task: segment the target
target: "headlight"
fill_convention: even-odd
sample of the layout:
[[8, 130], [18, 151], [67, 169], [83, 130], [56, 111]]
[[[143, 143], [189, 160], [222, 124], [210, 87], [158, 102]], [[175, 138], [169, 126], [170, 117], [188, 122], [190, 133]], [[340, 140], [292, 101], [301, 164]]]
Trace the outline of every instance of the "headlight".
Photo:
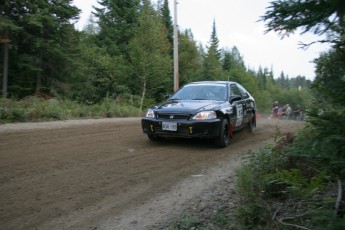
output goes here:
[[204, 120], [213, 119], [217, 118], [216, 112], [214, 111], [202, 111], [204, 112], [200, 112], [195, 115], [192, 119], [197, 120]]
[[152, 118], [154, 118], [155, 117], [154, 112], [152, 109], [148, 109], [147, 113], [146, 113], [145, 117]]

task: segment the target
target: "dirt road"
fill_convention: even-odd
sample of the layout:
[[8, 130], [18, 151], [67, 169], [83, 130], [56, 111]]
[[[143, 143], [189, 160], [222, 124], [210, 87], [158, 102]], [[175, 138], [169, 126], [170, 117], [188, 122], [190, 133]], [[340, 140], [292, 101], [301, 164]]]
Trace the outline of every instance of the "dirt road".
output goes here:
[[211, 187], [216, 183], [232, 176], [234, 168], [240, 163], [241, 156], [249, 150], [253, 150], [272, 141], [279, 125], [281, 132], [292, 132], [302, 126], [301, 122], [260, 119], [254, 135], [250, 135], [243, 131], [236, 133], [231, 145], [224, 149], [216, 149], [211, 141], [199, 140], [165, 140], [157, 143], [151, 142], [142, 132], [139, 118], [125, 118], [123, 119], [111, 119], [57, 122], [0, 125], [0, 229], [103, 229], [153, 229], [182, 211], [191, 199], [212, 193]]

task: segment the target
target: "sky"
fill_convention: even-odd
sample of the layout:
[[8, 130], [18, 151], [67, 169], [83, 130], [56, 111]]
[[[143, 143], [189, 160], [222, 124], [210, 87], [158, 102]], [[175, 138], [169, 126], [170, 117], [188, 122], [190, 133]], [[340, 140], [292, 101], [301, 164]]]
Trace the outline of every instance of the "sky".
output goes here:
[[[308, 79], [312, 80], [316, 77], [314, 71], [315, 65], [311, 62], [330, 47], [325, 44], [314, 44], [306, 50], [300, 48], [299, 42], [309, 43], [320, 39], [311, 33], [301, 35], [297, 33], [283, 39], [275, 32], [263, 33], [266, 29], [263, 22], [257, 22], [264, 15], [269, 5], [269, 0], [175, 0], [178, 2], [177, 7], [177, 24], [180, 30], [191, 29], [195, 40], [207, 47], [211, 34], [214, 20], [216, 24], [216, 30], [219, 41], [219, 48], [225, 48], [230, 49], [236, 45], [247, 67], [253, 70], [258, 70], [259, 67], [273, 69], [274, 77], [279, 77], [282, 72], [291, 78], [299, 75], [304, 76]], [[97, 5], [97, 0], [74, 0], [73, 4], [83, 11], [80, 13], [80, 19], [76, 24], [77, 29], [82, 30], [87, 22], [92, 10], [92, 5]], [[169, 0], [171, 17], [174, 21], [174, 0]]]

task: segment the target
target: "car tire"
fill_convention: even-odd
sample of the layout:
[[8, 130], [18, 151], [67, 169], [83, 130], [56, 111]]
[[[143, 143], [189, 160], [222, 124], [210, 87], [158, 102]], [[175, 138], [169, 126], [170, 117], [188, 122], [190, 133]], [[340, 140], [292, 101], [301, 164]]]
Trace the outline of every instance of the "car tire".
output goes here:
[[229, 137], [229, 123], [227, 119], [223, 119], [220, 131], [219, 136], [215, 138], [215, 143], [218, 147], [223, 148], [224, 148], [229, 145], [230, 142]]
[[149, 140], [154, 141], [159, 141], [160, 139], [160, 137], [150, 134], [147, 134], [147, 135], [149, 139]]
[[248, 132], [252, 134], [253, 132], [254, 134], [254, 125], [255, 127], [254, 122], [254, 118], [255, 120], [254, 115], [252, 112], [250, 116], [250, 121], [248, 123], [247, 128]]

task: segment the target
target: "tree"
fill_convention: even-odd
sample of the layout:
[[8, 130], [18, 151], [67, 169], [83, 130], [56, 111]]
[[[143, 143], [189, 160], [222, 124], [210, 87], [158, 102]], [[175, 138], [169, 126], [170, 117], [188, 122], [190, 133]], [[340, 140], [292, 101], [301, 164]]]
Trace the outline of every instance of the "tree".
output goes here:
[[216, 31], [216, 25], [214, 20], [213, 24], [211, 36], [209, 43], [210, 45], [207, 52], [206, 56], [204, 60], [204, 66], [203, 75], [205, 80], [220, 80], [224, 78], [224, 75], [222, 69], [221, 60], [221, 56], [219, 48], [219, 42]]
[[242, 57], [237, 47], [235, 45], [230, 51], [226, 49], [223, 50], [222, 55], [222, 64], [223, 70], [228, 71], [235, 68], [240, 68], [244, 70], [245, 70], [245, 65]]
[[21, 97], [35, 92], [50, 91], [53, 87], [57, 90], [67, 90], [65, 83], [73, 81], [73, 74], [78, 66], [74, 57], [77, 52], [78, 35], [70, 21], [77, 19], [79, 11], [76, 7], [71, 6], [71, 0], [58, 0], [53, 2], [46, 0], [38, 0], [33, 2], [8, 0], [1, 5], [2, 17], [0, 28], [1, 33], [7, 33], [11, 40], [11, 47], [9, 54], [11, 60], [17, 60], [9, 63], [9, 73], [13, 76], [9, 81], [9, 90], [12, 96], [17, 96]]
[[133, 78], [131, 82], [131, 89], [137, 92], [140, 92], [141, 96], [140, 110], [142, 110], [146, 98], [152, 98], [156, 100], [162, 100], [166, 92], [166, 90], [172, 81], [169, 74], [171, 72], [172, 60], [169, 52], [171, 47], [168, 41], [165, 27], [163, 24], [161, 19], [158, 14], [153, 8], [149, 0], [143, 3], [138, 22], [138, 26], [134, 36], [129, 45], [130, 49], [129, 50], [130, 59], [132, 64], [136, 68], [133, 68]]
[[210, 41], [209, 40], [210, 45], [209, 50], [211, 50], [215, 54], [218, 59], [222, 58], [221, 57], [221, 53], [219, 49], [219, 40], [217, 34], [216, 28], [216, 24], [214, 20], [213, 22], [212, 31]]
[[338, 106], [343, 107], [345, 106], [345, 100], [344, 102], [345, 94], [345, 58], [343, 54], [334, 50], [323, 54], [315, 61], [317, 65], [316, 70], [316, 78], [314, 84], [314, 88], [318, 90], [327, 100]]
[[123, 56], [119, 55], [115, 56], [109, 56], [105, 47], [100, 47], [96, 45], [95, 40], [96, 35], [83, 32], [80, 44], [80, 57], [79, 57], [81, 68], [78, 84], [75, 84], [73, 88], [74, 93], [73, 98], [77, 99], [78, 101], [90, 104], [101, 102], [104, 98], [115, 99], [130, 93], [130, 92], [127, 86], [129, 78], [125, 77], [130, 71], [130, 66]]
[[179, 34], [179, 79], [181, 86], [192, 81], [196, 81], [201, 80], [202, 58], [201, 53], [199, 52], [197, 44], [193, 37], [191, 30], [186, 30]]
[[15, 21], [11, 19], [12, 2], [7, 1], [0, 5], [0, 42], [2, 46], [3, 53], [2, 54], [3, 60], [3, 64], [2, 69], [3, 67], [2, 95], [5, 99], [7, 97], [8, 91], [8, 65], [9, 59], [8, 55], [9, 49], [9, 43], [11, 42], [10, 38], [12, 34], [20, 30], [20, 27], [17, 26]]
[[100, 30], [98, 35], [99, 39], [99, 46], [105, 46], [109, 55], [113, 56], [116, 55], [123, 55], [128, 53], [128, 45], [129, 41], [133, 38], [138, 22], [138, 17], [140, 4], [140, 0], [128, 0], [124, 1], [112, 0], [99, 0], [98, 2], [102, 7], [98, 8], [94, 6], [95, 12], [94, 14], [98, 19], [99, 28]]
[[173, 31], [174, 31], [172, 19], [170, 13], [169, 4], [168, 0], [164, 0], [163, 4], [160, 10], [161, 11], [161, 15], [163, 20], [163, 24], [164, 24], [167, 30], [167, 38], [169, 41], [171, 45], [172, 48], [173, 46]]
[[273, 31], [278, 32], [282, 37], [287, 36], [293, 33], [298, 29], [302, 29], [302, 33], [311, 32], [317, 35], [324, 35], [328, 36], [324, 40], [314, 41], [317, 42], [325, 42], [330, 43], [341, 49], [345, 49], [345, 40], [344, 36], [345, 30], [345, 5], [343, 0], [284, 0], [286, 1], [279, 0], [270, 2], [270, 5], [264, 16], [261, 17], [261, 20], [266, 22], [266, 32]]

